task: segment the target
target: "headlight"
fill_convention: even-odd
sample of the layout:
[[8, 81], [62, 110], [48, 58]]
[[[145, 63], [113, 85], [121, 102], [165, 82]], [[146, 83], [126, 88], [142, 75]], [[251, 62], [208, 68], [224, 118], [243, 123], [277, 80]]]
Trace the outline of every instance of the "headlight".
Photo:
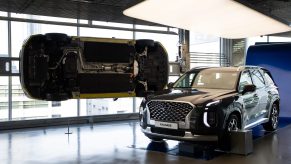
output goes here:
[[207, 111], [210, 106], [213, 106], [218, 104], [222, 101], [221, 100], [218, 100], [211, 102], [207, 104], [206, 103], [205, 111], [203, 115], [203, 122], [206, 127], [211, 127], [211, 125], [214, 125], [216, 120], [215, 117], [215, 111]]
[[[218, 100], [211, 102], [207, 104], [206, 103], [206, 108], [213, 105], [216, 105], [220, 103], [221, 101], [222, 100]], [[207, 110], [208, 109], [206, 109], [206, 110]]]
[[139, 114], [142, 115], [143, 113], [143, 109], [144, 109], [141, 105], [139, 109]]

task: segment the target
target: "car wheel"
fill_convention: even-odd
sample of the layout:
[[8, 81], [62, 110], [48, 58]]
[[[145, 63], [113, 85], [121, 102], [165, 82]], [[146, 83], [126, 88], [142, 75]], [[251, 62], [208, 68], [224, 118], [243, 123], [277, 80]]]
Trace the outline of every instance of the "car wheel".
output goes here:
[[138, 82], [139, 81], [145, 82], [146, 85], [142, 86], [136, 86], [137, 96], [142, 96], [146, 95], [148, 91], [162, 91], [168, 82], [168, 71], [169, 67], [168, 60], [168, 55], [166, 51], [162, 46], [161, 44], [156, 42], [153, 47], [149, 46], [148, 45], [147, 51], [147, 55], [145, 56], [139, 56], [137, 60], [139, 64], [139, 72], [137, 78]]
[[237, 115], [233, 114], [231, 114], [228, 119], [225, 125], [225, 127], [221, 132], [219, 135], [218, 144], [218, 145], [220, 149], [225, 151], [229, 151], [231, 147], [230, 142], [230, 133], [231, 131], [235, 131], [239, 129], [240, 129], [240, 121]]
[[148, 88], [149, 91], [162, 91], [168, 82], [168, 75], [169, 67], [168, 60], [168, 56], [164, 48], [158, 43], [156, 43], [154, 48], [150, 49], [149, 50], [148, 54], [147, 63], [145, 70], [146, 76], [147, 76]]
[[154, 47], [154, 40], [146, 39], [139, 39], [141, 40], [136, 40], [136, 48], [142, 50], [143, 51], [145, 47]]
[[226, 129], [224, 129], [228, 132], [235, 131], [239, 129], [239, 120], [237, 116], [233, 114], [233, 115], [230, 116], [226, 125]]
[[272, 106], [270, 115], [269, 120], [267, 123], [263, 124], [264, 129], [267, 131], [273, 131], [277, 129], [278, 125], [279, 110], [277, 105], [275, 104], [272, 105]]
[[68, 42], [70, 38], [69, 39], [68, 35], [61, 33], [46, 33], [45, 35], [47, 40], [53, 41], [64, 42]]

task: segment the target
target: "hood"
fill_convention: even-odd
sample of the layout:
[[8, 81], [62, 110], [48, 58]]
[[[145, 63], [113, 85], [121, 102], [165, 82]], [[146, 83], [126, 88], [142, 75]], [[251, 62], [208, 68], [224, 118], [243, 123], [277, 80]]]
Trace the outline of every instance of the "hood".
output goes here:
[[193, 104], [199, 104], [207, 102], [214, 99], [218, 99], [227, 97], [231, 96], [236, 95], [236, 91], [235, 90], [231, 90], [213, 89], [190, 89], [186, 88], [188, 89], [173, 89], [169, 90], [167, 94], [164, 94], [151, 97], [150, 100], [169, 100], [182, 101], [189, 102]]

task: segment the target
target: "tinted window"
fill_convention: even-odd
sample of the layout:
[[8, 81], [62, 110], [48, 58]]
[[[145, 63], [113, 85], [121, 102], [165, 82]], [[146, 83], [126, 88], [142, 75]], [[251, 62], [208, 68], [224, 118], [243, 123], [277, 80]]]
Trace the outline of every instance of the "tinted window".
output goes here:
[[236, 72], [229, 72], [217, 70], [202, 70], [204, 71], [200, 71], [198, 75], [196, 76], [194, 81], [193, 82], [192, 87], [195, 88], [215, 89], [234, 89], [236, 85], [238, 76], [238, 73]]
[[257, 70], [251, 70], [251, 73], [254, 85], [256, 85], [257, 88], [260, 88], [265, 86], [264, 78], [263, 77], [261, 73]]
[[173, 87], [180, 88], [195, 88], [214, 89], [235, 89], [238, 77], [238, 72], [230, 72], [218, 70], [210, 70], [206, 69], [201, 71], [196, 74], [197, 73], [187, 73], [181, 76], [174, 85]]
[[266, 81], [266, 85], [274, 85], [274, 83], [272, 79], [269, 74], [265, 72], [264, 74]]
[[251, 78], [251, 77], [249, 73], [249, 71], [244, 71], [241, 76], [239, 84], [239, 90], [240, 92], [243, 91], [244, 86], [249, 84], [253, 84]]
[[195, 73], [189, 73], [185, 74], [178, 79], [174, 86], [174, 87], [181, 88], [187, 88], [192, 87], [192, 84], [193, 78], [195, 75]]

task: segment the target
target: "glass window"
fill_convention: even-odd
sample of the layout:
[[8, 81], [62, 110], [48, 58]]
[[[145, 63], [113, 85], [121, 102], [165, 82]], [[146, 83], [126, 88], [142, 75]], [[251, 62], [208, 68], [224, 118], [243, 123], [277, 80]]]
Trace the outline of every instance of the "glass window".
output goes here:
[[7, 16], [7, 12], [0, 11], [0, 16]]
[[[77, 100], [69, 100], [61, 102], [42, 101], [31, 99], [25, 96], [20, 85], [19, 77], [13, 77], [12, 80], [12, 120], [33, 119], [49, 118], [60, 117], [72, 117], [77, 115]], [[19, 57], [19, 52], [25, 39], [27, 39], [30, 35], [34, 34], [57, 33], [65, 33], [69, 35], [77, 35], [77, 27], [71, 27], [55, 25], [38, 24], [32, 23], [16, 22], [12, 22], [11, 26], [12, 34], [12, 57]], [[12, 67], [14, 72], [18, 72], [19, 68], [18, 67], [18, 62], [13, 62]]]
[[[8, 119], [8, 77], [6, 77], [0, 76], [0, 121], [7, 121]], [[0, 21], [0, 57], [8, 57], [8, 25], [7, 21]], [[1, 15], [2, 16], [3, 16], [7, 13], [2, 12]]]
[[204, 66], [212, 66], [217, 67], [215, 66], [220, 66], [220, 38], [218, 37], [202, 34], [190, 32], [190, 57], [191, 55], [190, 66], [191, 68], [195, 67]]
[[257, 88], [260, 88], [265, 86], [264, 78], [262, 77], [261, 73], [257, 70], [251, 70], [250, 73], [251, 71], [252, 78], [254, 85], [256, 85]]
[[133, 37], [133, 32], [129, 31], [112, 30], [104, 29], [89, 28], [85, 28], [81, 27], [80, 30], [80, 36], [87, 37], [94, 37], [107, 38], [111, 38], [128, 39], [132, 39]]
[[119, 98], [116, 100], [115, 100], [112, 98], [108, 98], [104, 99], [89, 99], [82, 101], [82, 103], [86, 103], [86, 105], [83, 105], [83, 108], [81, 108], [81, 115], [98, 115], [113, 114], [132, 113], [133, 111], [133, 103], [132, 98]]
[[244, 86], [246, 85], [253, 84], [252, 81], [249, 71], [244, 71], [241, 76], [239, 84], [239, 92], [243, 91]]
[[178, 81], [176, 80], [180, 77], [178, 76], [169, 76], [168, 82], [171, 83], [169, 82], [173, 82]]
[[48, 21], [61, 22], [76, 23], [77, 23], [77, 19], [68, 18], [58, 17], [45, 16], [35, 15], [23, 14], [15, 13], [11, 13], [11, 17], [20, 18], [25, 18], [29, 19], [42, 20]]
[[92, 21], [92, 24], [95, 25], [99, 25], [112, 27], [116, 27], [129, 28], [133, 28], [133, 25], [132, 24], [118, 23], [111, 22], [97, 21]]
[[266, 85], [274, 85], [274, 81], [273, 80], [269, 74], [265, 72], [264, 74], [266, 81]]
[[1, 28], [0, 33], [0, 57], [7, 57], [8, 55], [8, 25], [7, 21], [0, 21], [0, 30]]
[[193, 82], [192, 87], [195, 88], [215, 89], [234, 89], [237, 81], [238, 73], [236, 72], [221, 72], [215, 71], [203, 70], [198, 73]]
[[187, 73], [183, 75], [182, 76], [178, 81], [177, 81], [173, 87], [178, 88], [191, 88], [192, 86], [193, 77], [194, 77], [196, 73]]
[[77, 27], [62, 26], [56, 25], [37, 24], [33, 23], [13, 22], [12, 23], [11, 27], [12, 29], [12, 57], [19, 57], [19, 53], [23, 43], [30, 35], [36, 34], [55, 33], [64, 33], [68, 35], [75, 36], [77, 35]]
[[141, 25], [136, 25], [135, 28], [137, 29], [141, 29], [154, 30], [167, 31], [167, 27], [155, 26]]
[[7, 121], [8, 119], [8, 77], [6, 77], [0, 76], [0, 121]]
[[247, 38], [246, 43], [246, 48], [248, 48], [250, 46], [255, 45], [255, 43], [264, 42], [265, 44], [268, 40], [267, 36], [258, 36], [256, 37], [251, 37]]
[[214, 89], [234, 89], [237, 81], [238, 73], [236, 72], [225, 72], [209, 70], [203, 70], [198, 73], [187, 73], [182, 76], [178, 80], [175, 84], [174, 87], [181, 88], [195, 88]]
[[12, 77], [12, 119], [15, 120], [37, 119], [49, 118], [64, 117], [73, 117], [77, 116], [77, 100], [69, 100], [60, 102], [48, 101], [43, 101], [31, 99], [26, 96], [23, 91], [20, 84], [19, 77]]
[[282, 37], [270, 36], [269, 38], [269, 42], [291, 42], [291, 37]]
[[178, 35], [172, 35], [162, 34], [150, 33], [140, 32], [136, 32], [136, 39], [152, 39], [152, 40], [160, 42], [165, 48], [168, 54], [169, 60], [170, 61], [175, 61], [177, 56], [178, 56], [178, 49], [179, 39]]

